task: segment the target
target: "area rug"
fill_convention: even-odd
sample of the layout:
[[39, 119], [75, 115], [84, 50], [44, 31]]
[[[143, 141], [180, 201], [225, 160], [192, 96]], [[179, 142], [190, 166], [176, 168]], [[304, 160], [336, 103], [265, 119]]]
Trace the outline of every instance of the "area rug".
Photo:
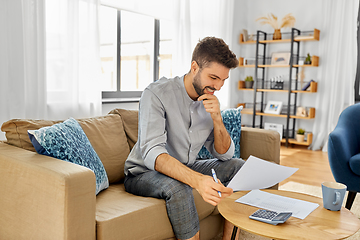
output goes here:
[[[313, 186], [299, 183], [295, 182], [289, 182], [279, 187], [280, 190], [284, 190], [297, 192], [311, 195], [319, 197], [323, 196], [322, 195], [321, 186]], [[241, 240], [245, 239], [248, 240], [266, 240], [271, 239], [259, 236], [246, 232], [242, 230], [240, 233], [239, 238]], [[359, 219], [360, 217], [360, 199], [359, 194], [358, 194], [355, 199], [353, 204], [351, 210]], [[345, 239], [350, 240], [360, 240], [360, 231], [359, 231], [352, 236], [348, 238]], [[212, 239], [215, 240], [220, 240], [222, 236], [217, 236], [219, 237]], [[345, 205], [346, 197], [345, 198], [343, 205]]]

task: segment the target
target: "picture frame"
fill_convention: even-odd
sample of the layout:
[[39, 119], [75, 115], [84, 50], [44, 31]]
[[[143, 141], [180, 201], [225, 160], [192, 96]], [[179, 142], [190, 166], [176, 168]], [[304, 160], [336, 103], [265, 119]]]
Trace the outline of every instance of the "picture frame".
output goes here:
[[271, 61], [271, 65], [289, 65], [290, 61], [291, 53], [289, 52], [279, 52], [275, 53], [272, 53]]
[[282, 107], [283, 103], [280, 101], [268, 101], [268, 102], [264, 111], [264, 113], [273, 114], [280, 114]]

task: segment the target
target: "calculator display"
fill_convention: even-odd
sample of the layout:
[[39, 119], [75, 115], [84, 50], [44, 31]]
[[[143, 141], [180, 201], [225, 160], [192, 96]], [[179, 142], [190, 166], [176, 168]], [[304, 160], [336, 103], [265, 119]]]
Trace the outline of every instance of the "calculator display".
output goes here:
[[280, 221], [286, 218], [289, 214], [290, 213], [280, 213], [272, 220], [276, 221]]

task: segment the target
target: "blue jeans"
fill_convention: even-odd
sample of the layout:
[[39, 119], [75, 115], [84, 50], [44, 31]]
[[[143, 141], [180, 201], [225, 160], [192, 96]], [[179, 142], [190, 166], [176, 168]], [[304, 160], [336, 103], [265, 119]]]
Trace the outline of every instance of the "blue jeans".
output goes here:
[[[200, 229], [199, 219], [198, 217], [191, 186], [185, 184], [156, 171], [148, 171], [137, 176], [129, 175], [125, 177], [124, 185], [127, 192], [137, 195], [156, 198], [165, 199], [168, 216], [173, 228], [175, 236], [179, 239], [188, 239], [194, 236]], [[212, 176], [211, 169], [213, 168], [217, 174], [217, 178], [226, 186], [242, 166], [245, 162], [240, 159], [231, 159], [227, 161], [222, 161], [215, 159], [208, 160], [197, 160], [190, 168], [205, 175], [209, 175]]]

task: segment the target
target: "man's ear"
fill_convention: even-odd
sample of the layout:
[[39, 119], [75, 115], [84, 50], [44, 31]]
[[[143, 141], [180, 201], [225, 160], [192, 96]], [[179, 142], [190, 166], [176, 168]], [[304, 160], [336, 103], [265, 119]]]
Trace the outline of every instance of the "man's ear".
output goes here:
[[196, 75], [197, 71], [198, 73], [199, 67], [199, 66], [196, 61], [192, 61], [191, 66], [191, 70], [192, 74]]

